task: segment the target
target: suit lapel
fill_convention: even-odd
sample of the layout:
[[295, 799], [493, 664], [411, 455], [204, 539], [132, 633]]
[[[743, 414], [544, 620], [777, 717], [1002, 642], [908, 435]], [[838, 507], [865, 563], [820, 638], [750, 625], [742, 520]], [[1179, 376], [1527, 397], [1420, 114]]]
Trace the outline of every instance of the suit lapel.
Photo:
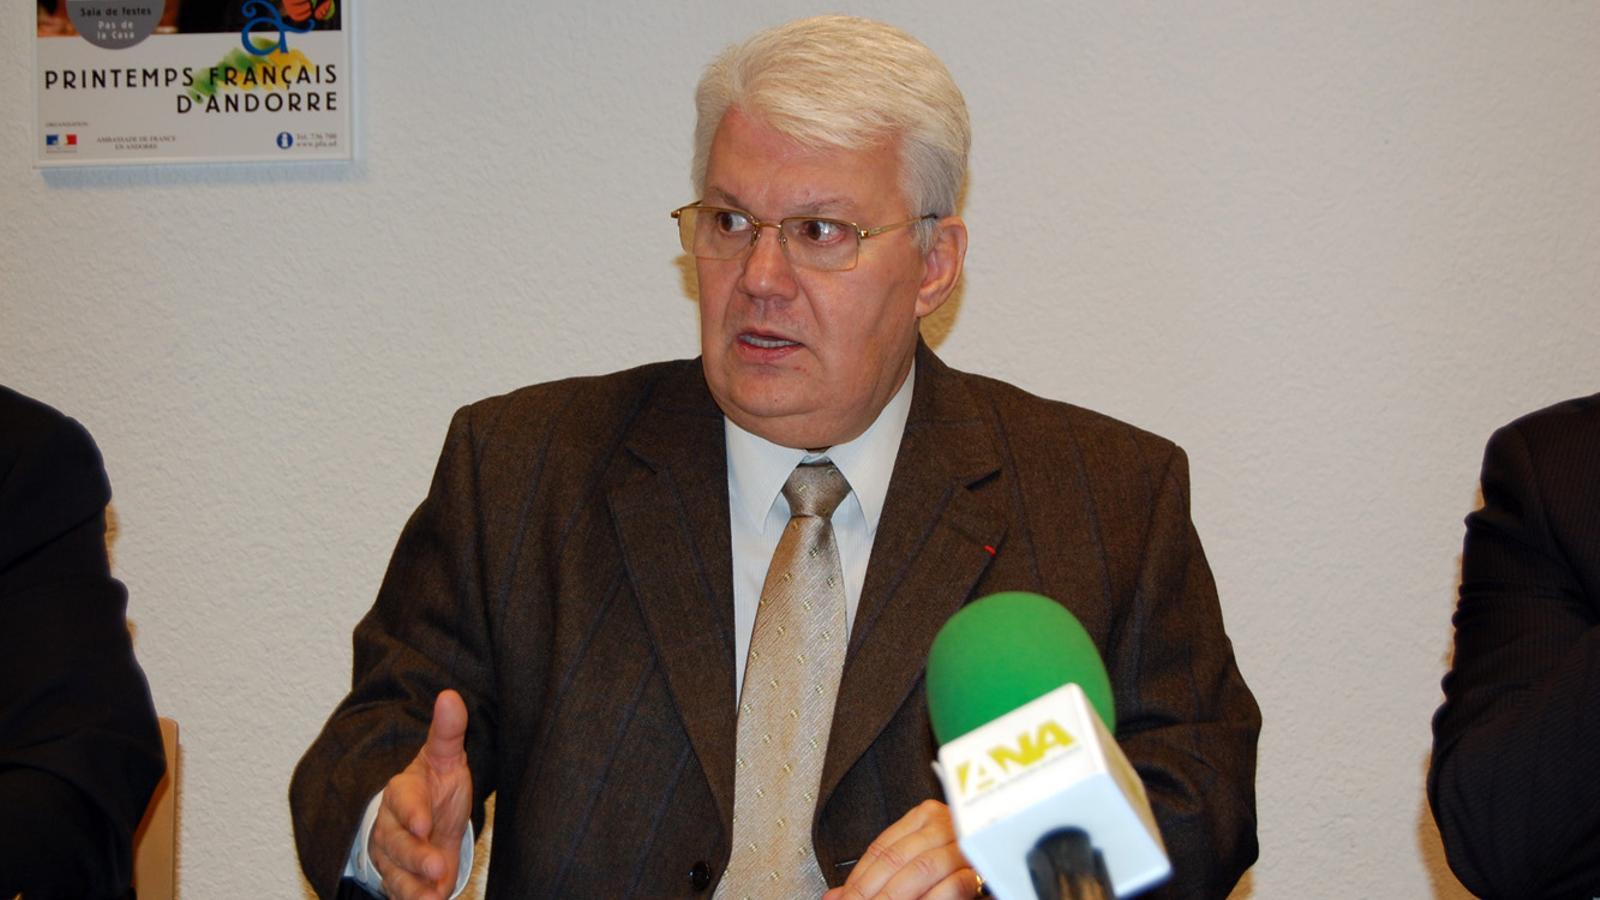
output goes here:
[[[973, 489], [1000, 470], [987, 420], [959, 377], [921, 345], [912, 404], [876, 538], [847, 653], [821, 784], [820, 808], [849, 769], [894, 716], [919, 681], [934, 634], [968, 598], [1005, 534], [1005, 514]], [[685, 729], [710, 785], [725, 827], [732, 822], [736, 728], [733, 661], [731, 554], [723, 421], [696, 363], [662, 385], [625, 440], [629, 451], [646, 470], [609, 491], [610, 507], [628, 574]]]
[[699, 361], [663, 384], [636, 423], [625, 445], [649, 471], [611, 490], [609, 500], [627, 571], [679, 714], [710, 785], [725, 827], [731, 825], [733, 808], [735, 728], [730, 531], [722, 415], [706, 389]]
[[1000, 463], [986, 419], [961, 381], [924, 346], [919, 346], [913, 401], [876, 537], [845, 663], [821, 784], [820, 809], [846, 772], [886, 726], [920, 679], [930, 645], [939, 628], [967, 599], [1005, 535], [1005, 516], [972, 487], [998, 473]]

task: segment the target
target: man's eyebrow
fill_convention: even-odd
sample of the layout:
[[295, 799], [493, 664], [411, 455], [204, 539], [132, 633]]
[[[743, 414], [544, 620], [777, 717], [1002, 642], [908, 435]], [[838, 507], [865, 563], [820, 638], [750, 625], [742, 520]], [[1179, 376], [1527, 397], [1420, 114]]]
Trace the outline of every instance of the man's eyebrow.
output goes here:
[[824, 197], [812, 200], [789, 212], [788, 215], [816, 215], [839, 216], [845, 215], [845, 211], [852, 205], [849, 199], [842, 197]]
[[[829, 196], [808, 201], [795, 208], [781, 211], [783, 217], [818, 216], [835, 217], [844, 216], [851, 204], [848, 198]], [[752, 212], [743, 201], [731, 193], [716, 187], [708, 187], [702, 202], [712, 205], [725, 206], [747, 212]]]
[[745, 210], [743, 202], [733, 195], [718, 188], [712, 187], [707, 189], [703, 202]]

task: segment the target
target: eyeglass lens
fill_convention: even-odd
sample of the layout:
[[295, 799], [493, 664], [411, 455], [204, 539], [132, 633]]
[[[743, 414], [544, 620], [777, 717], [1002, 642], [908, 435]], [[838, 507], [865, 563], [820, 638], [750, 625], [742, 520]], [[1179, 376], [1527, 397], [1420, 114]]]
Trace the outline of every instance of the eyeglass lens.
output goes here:
[[825, 271], [838, 271], [852, 268], [857, 261], [860, 239], [857, 230], [847, 223], [822, 218], [800, 217], [787, 218], [778, 223], [757, 223], [748, 215], [739, 211], [712, 207], [689, 207], [680, 211], [678, 218], [681, 242], [685, 252], [700, 258], [722, 260], [735, 259], [747, 252], [758, 238], [760, 229], [770, 227], [780, 230], [784, 250], [793, 265]]

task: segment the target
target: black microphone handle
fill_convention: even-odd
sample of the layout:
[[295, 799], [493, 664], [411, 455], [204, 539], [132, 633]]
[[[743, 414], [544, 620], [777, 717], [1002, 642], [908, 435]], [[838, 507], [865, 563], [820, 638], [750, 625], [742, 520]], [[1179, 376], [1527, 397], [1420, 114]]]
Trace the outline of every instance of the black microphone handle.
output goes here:
[[1027, 862], [1034, 888], [1040, 900], [1115, 900], [1103, 857], [1093, 846], [1086, 832], [1081, 829], [1071, 828], [1057, 830], [1044, 835], [1028, 853]]

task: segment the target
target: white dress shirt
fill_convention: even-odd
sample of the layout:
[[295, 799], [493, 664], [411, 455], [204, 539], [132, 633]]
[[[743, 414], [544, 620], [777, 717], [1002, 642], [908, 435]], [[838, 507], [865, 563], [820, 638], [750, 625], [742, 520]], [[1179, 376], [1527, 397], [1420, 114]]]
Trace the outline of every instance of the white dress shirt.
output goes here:
[[[724, 419], [728, 478], [733, 575], [736, 697], [741, 689], [759, 598], [771, 559], [791, 514], [781, 490], [797, 464], [828, 459], [838, 468], [852, 488], [831, 517], [846, 587], [847, 643], [863, 587], [869, 558], [910, 408], [915, 372], [914, 364], [902, 385], [866, 431], [851, 441], [815, 453], [774, 444]], [[387, 896], [366, 849], [382, 798], [381, 790], [370, 802], [357, 833], [344, 874], [378, 896]], [[469, 820], [461, 845], [460, 866], [452, 900], [462, 894], [471, 873], [476, 835]]]
[[733, 573], [736, 695], [740, 692], [760, 594], [771, 559], [792, 513], [781, 491], [797, 464], [828, 459], [839, 469], [852, 489], [831, 516], [845, 583], [847, 642], [861, 594], [872, 547], [909, 410], [915, 368], [869, 428], [853, 440], [816, 453], [774, 444], [724, 420], [728, 472]]

